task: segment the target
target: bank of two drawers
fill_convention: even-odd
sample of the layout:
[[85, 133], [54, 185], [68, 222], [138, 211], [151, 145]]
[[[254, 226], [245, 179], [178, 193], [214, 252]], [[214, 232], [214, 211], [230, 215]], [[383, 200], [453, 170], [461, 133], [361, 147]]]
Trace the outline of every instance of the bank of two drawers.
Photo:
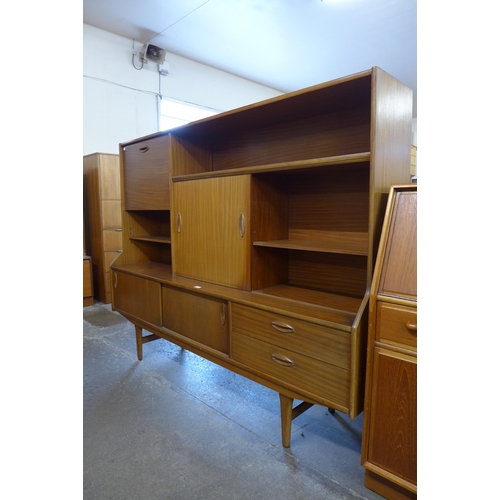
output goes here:
[[231, 358], [286, 384], [347, 406], [349, 399], [351, 348], [351, 337], [349, 333], [237, 304], [232, 305]]

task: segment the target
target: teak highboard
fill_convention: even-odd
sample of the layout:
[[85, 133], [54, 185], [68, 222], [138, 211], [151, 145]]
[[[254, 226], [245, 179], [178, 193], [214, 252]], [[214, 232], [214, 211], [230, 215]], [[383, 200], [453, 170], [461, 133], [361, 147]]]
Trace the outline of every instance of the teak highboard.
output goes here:
[[[408, 180], [410, 165], [412, 91], [378, 67], [371, 70], [284, 95], [132, 141], [120, 145], [122, 202], [123, 251], [112, 265], [112, 306], [135, 325], [139, 360], [144, 342], [163, 338], [276, 391], [280, 396], [283, 447], [290, 446], [291, 420], [313, 404], [324, 405], [356, 417], [363, 409], [369, 292], [389, 187]], [[302, 401], [294, 409], [293, 400]]]

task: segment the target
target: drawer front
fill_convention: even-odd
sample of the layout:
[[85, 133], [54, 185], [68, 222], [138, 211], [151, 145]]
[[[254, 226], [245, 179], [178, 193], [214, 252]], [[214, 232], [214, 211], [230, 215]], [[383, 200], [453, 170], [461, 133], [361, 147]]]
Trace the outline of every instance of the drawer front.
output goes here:
[[259, 340], [245, 335], [233, 333], [231, 337], [231, 357], [235, 360], [244, 364], [260, 373], [264, 377], [273, 379], [299, 391], [306, 391], [348, 409], [349, 403], [349, 392], [350, 372], [335, 366]]
[[110, 228], [121, 228], [121, 204], [120, 200], [102, 200], [102, 223], [103, 229]]
[[377, 317], [376, 340], [380, 342], [386, 342], [390, 344], [396, 344], [415, 349], [417, 348], [417, 312], [414, 308], [385, 303], [379, 301], [377, 305]]
[[338, 366], [345, 369], [350, 369], [351, 349], [351, 337], [349, 333], [284, 316], [237, 304], [232, 304], [232, 331], [243, 334], [268, 343]]
[[122, 230], [103, 230], [103, 251], [118, 251], [122, 249]]

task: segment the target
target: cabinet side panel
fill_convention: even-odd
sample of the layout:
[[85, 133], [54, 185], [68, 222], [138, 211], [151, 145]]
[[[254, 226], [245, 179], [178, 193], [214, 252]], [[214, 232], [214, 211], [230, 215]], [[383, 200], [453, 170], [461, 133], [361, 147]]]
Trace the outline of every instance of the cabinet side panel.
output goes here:
[[407, 183], [410, 175], [412, 105], [413, 97], [412, 90], [379, 68], [374, 68], [372, 87], [371, 171], [371, 195], [370, 204], [372, 208], [370, 214], [370, 244], [369, 281], [372, 273], [382, 225], [387, 197], [391, 185]]
[[183, 138], [172, 135], [170, 144], [171, 166], [171, 172], [172, 176], [184, 175], [208, 172], [212, 170], [212, 156], [210, 143], [189, 141]]

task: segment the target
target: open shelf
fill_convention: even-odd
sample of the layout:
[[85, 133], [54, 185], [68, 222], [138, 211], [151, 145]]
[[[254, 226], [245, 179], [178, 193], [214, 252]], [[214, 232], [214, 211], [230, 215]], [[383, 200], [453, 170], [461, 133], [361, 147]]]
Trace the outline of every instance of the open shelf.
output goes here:
[[339, 253], [353, 255], [360, 255], [364, 256], [368, 255], [368, 233], [342, 232], [338, 232], [323, 236], [320, 238], [309, 237], [305, 234], [304, 237], [294, 237], [287, 239], [267, 241], [261, 241], [253, 242], [254, 247], [255, 246], [293, 250], [300, 250], [329, 253]]
[[170, 236], [129, 236], [130, 240], [147, 242], [165, 244], [171, 244], [171, 240]]
[[366, 162], [370, 160], [370, 152], [362, 152], [364, 153], [349, 154], [307, 159], [303, 160], [289, 161], [267, 164], [212, 171], [192, 173], [184, 175], [172, 176], [174, 182], [179, 181], [218, 177], [236, 175], [265, 173], [299, 169], [305, 169], [349, 164]]

